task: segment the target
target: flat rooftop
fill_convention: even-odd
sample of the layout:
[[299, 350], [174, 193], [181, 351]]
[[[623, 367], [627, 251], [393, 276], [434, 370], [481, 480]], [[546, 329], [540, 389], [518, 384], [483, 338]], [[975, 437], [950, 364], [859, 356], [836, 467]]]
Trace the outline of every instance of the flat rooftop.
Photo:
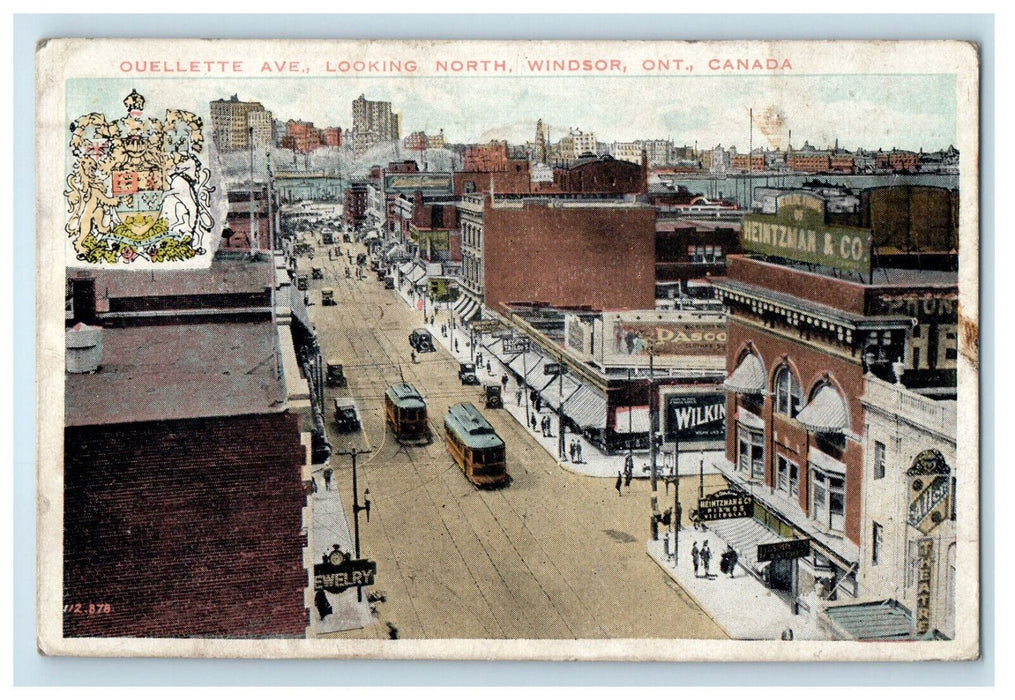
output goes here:
[[66, 374], [65, 423], [67, 427], [274, 413], [286, 409], [285, 387], [278, 377], [276, 352], [277, 334], [271, 322], [148, 326], [102, 329], [103, 352], [99, 370], [92, 374]]
[[[888, 267], [874, 267], [870, 279], [865, 276], [862, 280], [856, 273], [849, 273], [822, 266], [783, 260], [769, 263], [799, 272], [829, 277], [871, 286], [893, 286], [908, 287], [916, 285], [923, 286], [954, 286], [958, 284], [958, 272], [954, 270], [943, 270]], [[760, 258], [745, 254], [745, 258], [759, 262], [765, 262]]]
[[239, 294], [264, 292], [270, 288], [271, 262], [266, 255], [253, 261], [245, 255], [242, 259], [216, 258], [207, 269], [166, 269], [110, 270], [90, 268], [68, 268], [67, 279], [94, 279], [98, 297], [114, 298], [217, 294]]

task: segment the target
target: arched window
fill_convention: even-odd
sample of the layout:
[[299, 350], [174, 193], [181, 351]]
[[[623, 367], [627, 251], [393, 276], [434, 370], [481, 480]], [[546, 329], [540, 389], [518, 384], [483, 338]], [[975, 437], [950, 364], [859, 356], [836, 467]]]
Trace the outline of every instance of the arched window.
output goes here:
[[775, 380], [775, 411], [793, 418], [798, 414], [802, 404], [802, 390], [800, 384], [791, 368], [787, 365], [783, 365], [777, 372]]

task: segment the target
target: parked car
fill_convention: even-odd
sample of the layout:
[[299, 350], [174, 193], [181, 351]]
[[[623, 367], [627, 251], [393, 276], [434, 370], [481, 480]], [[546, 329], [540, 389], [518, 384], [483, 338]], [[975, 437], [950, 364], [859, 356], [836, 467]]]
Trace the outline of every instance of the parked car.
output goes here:
[[476, 368], [475, 363], [469, 362], [464, 362], [460, 364], [458, 375], [460, 380], [463, 385], [479, 385], [479, 380], [476, 374]]
[[485, 408], [503, 408], [502, 395], [502, 388], [500, 384], [483, 385], [483, 397]]
[[436, 351], [432, 336], [425, 328], [418, 328], [411, 333], [409, 337], [409, 341], [412, 348], [418, 352], [423, 353]]
[[332, 358], [327, 361], [326, 368], [326, 382], [328, 386], [345, 386], [346, 380], [344, 373], [344, 367], [341, 360]]
[[334, 297], [334, 290], [330, 288], [325, 288], [321, 290], [322, 304], [324, 306], [331, 306], [336, 305]]
[[335, 419], [336, 425], [339, 432], [355, 432], [360, 430], [361, 425], [357, 409], [355, 403], [352, 399], [342, 398], [334, 398]]

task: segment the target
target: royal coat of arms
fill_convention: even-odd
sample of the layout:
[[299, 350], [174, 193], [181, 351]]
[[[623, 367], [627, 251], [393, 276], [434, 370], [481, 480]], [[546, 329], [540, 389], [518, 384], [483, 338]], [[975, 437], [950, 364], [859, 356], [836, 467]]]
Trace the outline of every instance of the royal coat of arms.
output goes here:
[[91, 263], [130, 263], [142, 258], [151, 262], [184, 261], [205, 253], [204, 237], [212, 230], [210, 173], [197, 158], [203, 148], [202, 120], [192, 112], [167, 109], [164, 122], [144, 115], [145, 98], [134, 89], [123, 101], [128, 114], [111, 122], [100, 112], [83, 115], [70, 124], [70, 147], [73, 161], [65, 193], [70, 215], [65, 226], [79, 260]]

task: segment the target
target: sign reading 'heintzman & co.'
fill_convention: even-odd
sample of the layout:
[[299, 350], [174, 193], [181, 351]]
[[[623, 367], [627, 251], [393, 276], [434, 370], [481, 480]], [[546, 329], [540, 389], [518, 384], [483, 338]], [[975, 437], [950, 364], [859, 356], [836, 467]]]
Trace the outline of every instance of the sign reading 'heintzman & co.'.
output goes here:
[[747, 214], [742, 221], [742, 243], [744, 250], [868, 275], [870, 275], [872, 235], [868, 229], [826, 224], [825, 203], [821, 197], [808, 193], [793, 193], [778, 197], [776, 215]]

